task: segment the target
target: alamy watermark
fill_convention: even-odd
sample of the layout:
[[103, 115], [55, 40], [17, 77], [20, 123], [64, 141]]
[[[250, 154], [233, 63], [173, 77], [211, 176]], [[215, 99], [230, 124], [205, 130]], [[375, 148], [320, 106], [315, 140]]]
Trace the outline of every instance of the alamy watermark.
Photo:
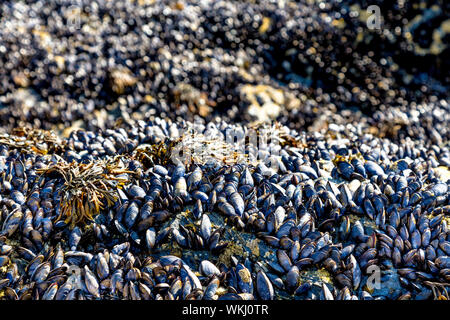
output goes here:
[[368, 289], [371, 290], [377, 289], [377, 290], [381, 289], [381, 271], [380, 267], [375, 265], [372, 265], [367, 268], [366, 272], [368, 275], [367, 283], [366, 284]]
[[366, 24], [369, 30], [380, 30], [381, 28], [382, 21], [381, 10], [379, 6], [375, 5], [370, 5], [367, 9], [367, 14], [371, 14], [370, 15], [367, 19]]
[[81, 17], [83, 10], [83, 4], [82, 0], [60, 0], [60, 3], [64, 6], [63, 8], [63, 12], [64, 16], [66, 19], [66, 23], [68, 27], [72, 29], [77, 30], [81, 28]]

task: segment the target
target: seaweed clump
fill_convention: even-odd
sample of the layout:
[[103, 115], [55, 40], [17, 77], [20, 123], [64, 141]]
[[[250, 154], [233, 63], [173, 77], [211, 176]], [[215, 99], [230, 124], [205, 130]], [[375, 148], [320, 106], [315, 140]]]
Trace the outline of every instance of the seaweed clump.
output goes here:
[[23, 127], [13, 129], [12, 134], [4, 134], [0, 135], [0, 145], [6, 145], [10, 147], [19, 149], [26, 153], [36, 153], [41, 155], [59, 153], [63, 151], [65, 146], [64, 142], [52, 131], [37, 129], [31, 129]]
[[93, 220], [94, 216], [98, 214], [100, 210], [113, 205], [117, 198], [117, 190], [129, 181], [128, 173], [133, 173], [132, 171], [126, 170], [123, 164], [117, 156], [113, 159], [103, 160], [98, 160], [87, 163], [79, 163], [75, 162], [69, 163], [62, 161], [46, 168], [39, 169], [38, 173], [44, 175], [56, 175], [61, 177], [65, 181], [59, 191], [60, 201], [60, 210], [57, 221], [64, 217], [66, 224], [70, 224], [71, 228], [80, 223], [86, 223], [87, 220]]

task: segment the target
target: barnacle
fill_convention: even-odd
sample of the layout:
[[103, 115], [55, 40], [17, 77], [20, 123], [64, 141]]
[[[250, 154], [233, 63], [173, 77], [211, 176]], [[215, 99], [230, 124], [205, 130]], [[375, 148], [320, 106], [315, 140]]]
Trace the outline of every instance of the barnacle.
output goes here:
[[162, 165], [166, 165], [170, 160], [171, 151], [175, 142], [166, 142], [162, 141], [155, 144], [143, 144], [136, 148], [133, 154], [133, 158], [141, 162], [146, 170], [150, 167], [156, 164]]
[[358, 153], [356, 154], [349, 155], [347, 156], [343, 156], [338, 154], [332, 161], [335, 166], [340, 162], [346, 162], [351, 163], [351, 161], [355, 159], [360, 160], [364, 162], [365, 160], [361, 154], [362, 153]]
[[137, 81], [136, 77], [132, 73], [129, 69], [125, 67], [120, 67], [122, 68], [117, 68], [110, 71], [109, 76], [109, 83], [108, 83], [110, 87], [113, 92], [119, 95], [123, 94], [126, 90], [126, 89], [135, 85]]
[[185, 163], [208, 164], [214, 163], [233, 164], [246, 160], [246, 156], [238, 150], [232, 145], [216, 137], [211, 137], [194, 131], [183, 134], [180, 138], [176, 140], [171, 151], [172, 161], [181, 161]]
[[181, 106], [182, 104], [186, 104], [192, 113], [198, 113], [200, 116], [205, 117], [209, 115], [212, 111], [212, 108], [216, 106], [215, 102], [209, 99], [207, 93], [202, 92], [190, 85], [185, 83], [180, 83], [174, 88], [173, 92], [176, 106]]
[[94, 216], [101, 210], [114, 204], [116, 197], [117, 189], [129, 181], [127, 174], [134, 172], [124, 169], [119, 157], [115, 157], [114, 159], [94, 161], [86, 164], [73, 162], [69, 163], [61, 161], [54, 165], [37, 170], [38, 173], [46, 175], [55, 174], [62, 177], [64, 181], [63, 185], [59, 191], [60, 198], [60, 212], [57, 221], [65, 216], [65, 223], [69, 224], [72, 228], [79, 223], [84, 223], [88, 220], [93, 220]]
[[163, 141], [152, 145], [148, 144], [142, 145], [136, 148], [132, 157], [141, 162], [146, 170], [156, 164], [165, 165], [172, 162], [173, 163], [181, 162], [185, 164], [193, 163], [200, 164], [222, 163], [228, 165], [238, 163], [243, 161], [247, 161], [247, 156], [234, 146], [216, 137], [210, 137], [194, 131], [192, 132], [186, 132], [176, 139]]

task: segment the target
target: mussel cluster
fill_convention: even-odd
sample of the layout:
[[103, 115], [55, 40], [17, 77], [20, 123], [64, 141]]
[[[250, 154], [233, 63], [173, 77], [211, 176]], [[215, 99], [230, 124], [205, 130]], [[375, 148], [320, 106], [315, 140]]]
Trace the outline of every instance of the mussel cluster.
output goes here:
[[[449, 18], [445, 1], [374, 2], [384, 15], [382, 30], [366, 29], [366, 1], [183, 1], [30, 0], [1, 2], [0, 14], [0, 299], [23, 300], [81, 300], [85, 299], [182, 300], [324, 299], [328, 300], [419, 299], [450, 299], [450, 180], [449, 117], [448, 32]], [[259, 137], [254, 142], [249, 138], [253, 132]]]

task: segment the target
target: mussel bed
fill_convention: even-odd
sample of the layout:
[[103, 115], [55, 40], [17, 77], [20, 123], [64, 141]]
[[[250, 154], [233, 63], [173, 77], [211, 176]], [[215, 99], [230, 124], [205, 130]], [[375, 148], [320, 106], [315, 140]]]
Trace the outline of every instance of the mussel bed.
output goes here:
[[300, 300], [449, 299], [450, 273], [450, 210], [449, 89], [448, 5], [442, 1], [372, 2], [380, 7], [384, 22], [380, 30], [367, 29], [366, 1], [221, 1], [162, 0], [94, 1], [26, 1], [3, 1], [0, 5], [0, 299], [17, 300], [203, 300]]

